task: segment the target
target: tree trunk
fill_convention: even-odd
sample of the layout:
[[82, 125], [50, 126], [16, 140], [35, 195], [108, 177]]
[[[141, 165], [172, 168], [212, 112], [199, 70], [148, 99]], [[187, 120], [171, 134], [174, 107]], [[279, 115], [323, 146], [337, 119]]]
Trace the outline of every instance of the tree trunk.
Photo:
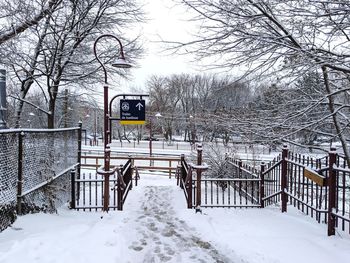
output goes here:
[[328, 95], [329, 95], [328, 100], [328, 105], [329, 109], [332, 114], [332, 119], [336, 130], [336, 134], [338, 137], [341, 143], [342, 147], [348, 166], [349, 167], [350, 167], [350, 163], [349, 150], [346, 141], [342, 132], [340, 124], [338, 121], [337, 114], [334, 105], [334, 99], [331, 94], [332, 93], [330, 85], [329, 80], [328, 74], [326, 66], [322, 66], [322, 70], [323, 74], [325, 87]]
[[20, 128], [20, 122], [21, 124], [20, 118], [21, 120], [21, 114], [23, 109], [24, 103], [22, 100], [20, 100], [17, 105], [16, 111], [16, 115], [15, 128]]
[[55, 115], [55, 101], [54, 99], [50, 99], [49, 104], [49, 110], [50, 114], [48, 114], [48, 118], [47, 127], [49, 129], [53, 129], [55, 125], [54, 121]]

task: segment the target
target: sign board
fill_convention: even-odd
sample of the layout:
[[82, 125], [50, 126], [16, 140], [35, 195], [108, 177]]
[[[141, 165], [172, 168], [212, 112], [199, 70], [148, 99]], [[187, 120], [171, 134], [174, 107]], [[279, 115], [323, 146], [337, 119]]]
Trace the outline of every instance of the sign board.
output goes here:
[[304, 168], [304, 176], [313, 181], [317, 184], [321, 186], [325, 186], [326, 184], [326, 178], [320, 175], [316, 172], [310, 169], [306, 168]]
[[139, 100], [141, 99], [136, 100], [128, 99], [121, 99], [120, 102], [120, 124], [123, 125], [140, 125], [145, 124], [145, 100]]

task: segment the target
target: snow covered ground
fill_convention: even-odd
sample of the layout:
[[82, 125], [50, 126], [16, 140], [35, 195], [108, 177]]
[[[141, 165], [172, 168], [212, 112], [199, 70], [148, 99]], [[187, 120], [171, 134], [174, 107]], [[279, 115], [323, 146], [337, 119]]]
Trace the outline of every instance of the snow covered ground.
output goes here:
[[92, 263], [101, 262], [105, 263], [170, 262], [229, 262], [272, 263], [333, 262], [342, 263], [349, 262], [350, 254], [350, 235], [343, 233], [329, 238], [326, 234], [326, 225], [320, 224], [290, 207], [288, 213], [282, 214], [277, 207], [261, 209], [204, 209], [202, 215], [186, 208], [182, 190], [176, 186], [175, 179], [168, 179], [167, 177], [147, 174], [141, 176], [140, 185], [130, 192], [123, 212], [83, 212], [71, 211], [66, 208], [61, 208], [57, 214], [34, 214], [20, 217], [13, 226], [0, 234], [0, 263], [35, 263]]

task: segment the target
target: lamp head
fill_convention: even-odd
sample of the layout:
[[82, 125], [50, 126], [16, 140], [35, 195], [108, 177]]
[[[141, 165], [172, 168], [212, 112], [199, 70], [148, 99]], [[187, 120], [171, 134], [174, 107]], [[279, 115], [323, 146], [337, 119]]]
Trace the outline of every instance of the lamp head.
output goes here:
[[119, 68], [130, 68], [133, 66], [130, 63], [126, 62], [125, 58], [123, 56], [118, 58], [112, 63], [113, 68], [114, 67]]

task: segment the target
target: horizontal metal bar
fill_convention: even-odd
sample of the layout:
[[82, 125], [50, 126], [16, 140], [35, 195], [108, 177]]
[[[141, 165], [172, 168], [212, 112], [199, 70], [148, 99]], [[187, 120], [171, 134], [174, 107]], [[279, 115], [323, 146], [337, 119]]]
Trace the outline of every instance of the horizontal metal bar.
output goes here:
[[[178, 157], [169, 157], [163, 158], [165, 157], [159, 157], [153, 156], [155, 157], [143, 156], [111, 156], [110, 159], [113, 160], [129, 159], [140, 160], [150, 160], [169, 161], [179, 161], [182, 160]], [[103, 160], [105, 156], [101, 155], [82, 155], [81, 159], [95, 159], [93, 160], [99, 159]]]
[[257, 178], [259, 177], [258, 175], [247, 169], [234, 163], [230, 161], [228, 161], [228, 163], [234, 166], [244, 172], [248, 173]]
[[344, 220], [345, 221], [350, 222], [350, 218], [347, 218], [343, 215], [341, 215], [337, 213], [332, 212], [332, 216], [333, 215]]
[[50, 183], [61, 176], [65, 174], [71, 170], [75, 169], [79, 164], [80, 163], [77, 163], [64, 170], [60, 173], [39, 184], [32, 188], [28, 190], [23, 192], [19, 197], [23, 197], [28, 194], [32, 192], [41, 188]]
[[333, 170], [340, 172], [349, 173], [350, 175], [350, 169], [348, 169], [336, 166], [333, 166]]
[[259, 208], [262, 206], [258, 205], [223, 205], [225, 204], [221, 205], [217, 204], [212, 205], [204, 204], [205, 205], [201, 205], [201, 207], [212, 208]]
[[279, 161], [270, 167], [262, 173], [264, 175], [268, 173], [274, 169], [275, 168], [282, 163], [282, 160]]
[[[75, 182], [104, 182], [104, 179], [76, 179]], [[108, 181], [113, 182], [117, 182], [117, 178], [113, 179], [115, 178], [113, 178]]]
[[277, 192], [269, 195], [261, 199], [264, 201], [276, 196], [277, 195], [281, 194], [282, 192], [282, 190], [281, 190]]
[[[218, 179], [210, 178], [202, 178], [201, 181], [204, 182], [206, 181], [211, 182], [211, 181], [216, 182], [214, 181], [223, 182], [225, 181], [230, 182], [259, 182], [262, 180], [258, 179], [251, 179], [247, 178], [249, 179], [241, 178], [216, 178]], [[196, 181], [196, 179], [193, 180]]]
[[0, 133], [13, 133], [18, 134], [23, 132], [26, 133], [52, 133], [66, 131], [75, 131], [81, 129], [78, 127], [74, 127], [70, 128], [66, 128], [50, 129], [13, 129], [2, 129], [1, 128]]
[[[76, 206], [75, 210], [76, 208], [76, 210], [85, 209], [103, 209], [103, 205], [99, 206]], [[114, 209], [118, 208], [117, 206], [113, 206], [109, 205], [108, 207], [110, 208], [114, 208]]]
[[307, 166], [298, 162], [296, 162], [293, 160], [289, 159], [285, 159], [288, 163], [293, 164], [300, 167], [304, 168], [307, 167]]
[[299, 199], [289, 192], [287, 191], [284, 192], [290, 197], [301, 203], [306, 206], [313, 210], [318, 212], [321, 213], [328, 213], [328, 211], [323, 209], [319, 209], [314, 207], [307, 203]]
[[151, 166], [135, 166], [140, 170], [175, 170], [178, 168], [176, 167], [163, 167], [157, 166], [159, 167]]

